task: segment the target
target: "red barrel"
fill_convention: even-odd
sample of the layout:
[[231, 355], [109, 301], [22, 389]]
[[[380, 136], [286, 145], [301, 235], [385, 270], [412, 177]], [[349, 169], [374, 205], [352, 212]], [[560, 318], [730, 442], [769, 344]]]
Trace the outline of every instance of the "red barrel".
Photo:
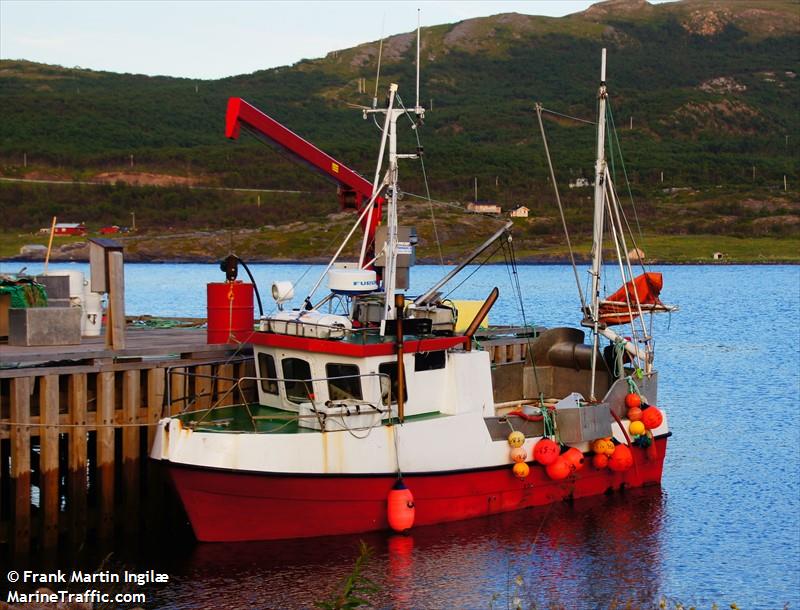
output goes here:
[[253, 285], [239, 281], [229, 282], [207, 283], [207, 343], [247, 342], [253, 333], [254, 323]]

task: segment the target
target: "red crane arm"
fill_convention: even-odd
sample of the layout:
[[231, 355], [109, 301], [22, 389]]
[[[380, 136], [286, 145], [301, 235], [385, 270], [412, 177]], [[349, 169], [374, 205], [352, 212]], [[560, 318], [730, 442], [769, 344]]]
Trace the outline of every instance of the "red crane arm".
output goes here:
[[[372, 184], [360, 175], [256, 108], [241, 98], [231, 97], [228, 101], [226, 116], [226, 137], [230, 139], [238, 139], [242, 125], [260, 139], [276, 146], [287, 152], [294, 158], [337, 184], [340, 204], [343, 209], [351, 208], [360, 212], [369, 201], [373, 191]], [[369, 236], [369, 249], [373, 251], [375, 230], [382, 217], [383, 198], [379, 197], [376, 201], [370, 226], [366, 226], [366, 215], [362, 221], [362, 227]]]

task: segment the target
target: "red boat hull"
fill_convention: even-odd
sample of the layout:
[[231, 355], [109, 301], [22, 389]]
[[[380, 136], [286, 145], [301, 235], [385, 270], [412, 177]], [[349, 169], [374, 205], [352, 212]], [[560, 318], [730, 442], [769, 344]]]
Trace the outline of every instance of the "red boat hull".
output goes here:
[[[191, 522], [196, 537], [201, 541], [236, 541], [282, 539], [357, 533], [388, 528], [387, 497], [396, 479], [395, 475], [301, 475], [241, 472], [169, 465], [170, 473]], [[660, 484], [667, 437], [655, 439], [655, 452], [633, 447], [635, 462], [630, 470], [621, 473], [593, 468], [588, 458], [583, 468], [563, 481], [551, 481], [541, 465], [531, 464], [530, 475], [522, 481], [513, 476], [511, 465], [481, 470], [403, 475], [405, 482], [413, 494], [416, 507], [415, 527], [465, 519], [552, 503], [568, 498], [579, 498], [602, 494], [611, 489]]]

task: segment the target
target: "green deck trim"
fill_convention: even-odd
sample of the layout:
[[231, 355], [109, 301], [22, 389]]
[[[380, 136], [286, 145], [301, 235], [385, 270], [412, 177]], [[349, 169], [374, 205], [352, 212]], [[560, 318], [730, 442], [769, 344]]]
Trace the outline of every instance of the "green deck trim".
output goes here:
[[[219, 433], [276, 433], [285, 434], [308, 433], [318, 433], [318, 430], [299, 426], [297, 419], [291, 419], [296, 413], [259, 404], [239, 405], [224, 406], [189, 412], [176, 416], [184, 426], [198, 432]], [[419, 421], [441, 417], [450, 417], [437, 411], [406, 416], [405, 423]], [[384, 420], [381, 425], [388, 425], [398, 423], [396, 416], [392, 421]], [[247, 411], [247, 405], [253, 417], [265, 419], [252, 419]], [[199, 425], [195, 426], [198, 421]]]

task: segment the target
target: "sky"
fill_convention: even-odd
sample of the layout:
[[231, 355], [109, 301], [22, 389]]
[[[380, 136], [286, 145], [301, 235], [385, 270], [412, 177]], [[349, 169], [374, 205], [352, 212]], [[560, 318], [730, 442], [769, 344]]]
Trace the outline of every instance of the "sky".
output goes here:
[[508, 12], [553, 16], [561, 16], [583, 10], [592, 4], [592, 0], [458, 1], [365, 0], [361, 1], [177, 1], [63, 1], [0, 0], [0, 59], [22, 59], [65, 66], [122, 72], [209, 79], [241, 74], [325, 56], [329, 51], [343, 49], [416, 28], [418, 7], [422, 26], [451, 23], [470, 18]]

